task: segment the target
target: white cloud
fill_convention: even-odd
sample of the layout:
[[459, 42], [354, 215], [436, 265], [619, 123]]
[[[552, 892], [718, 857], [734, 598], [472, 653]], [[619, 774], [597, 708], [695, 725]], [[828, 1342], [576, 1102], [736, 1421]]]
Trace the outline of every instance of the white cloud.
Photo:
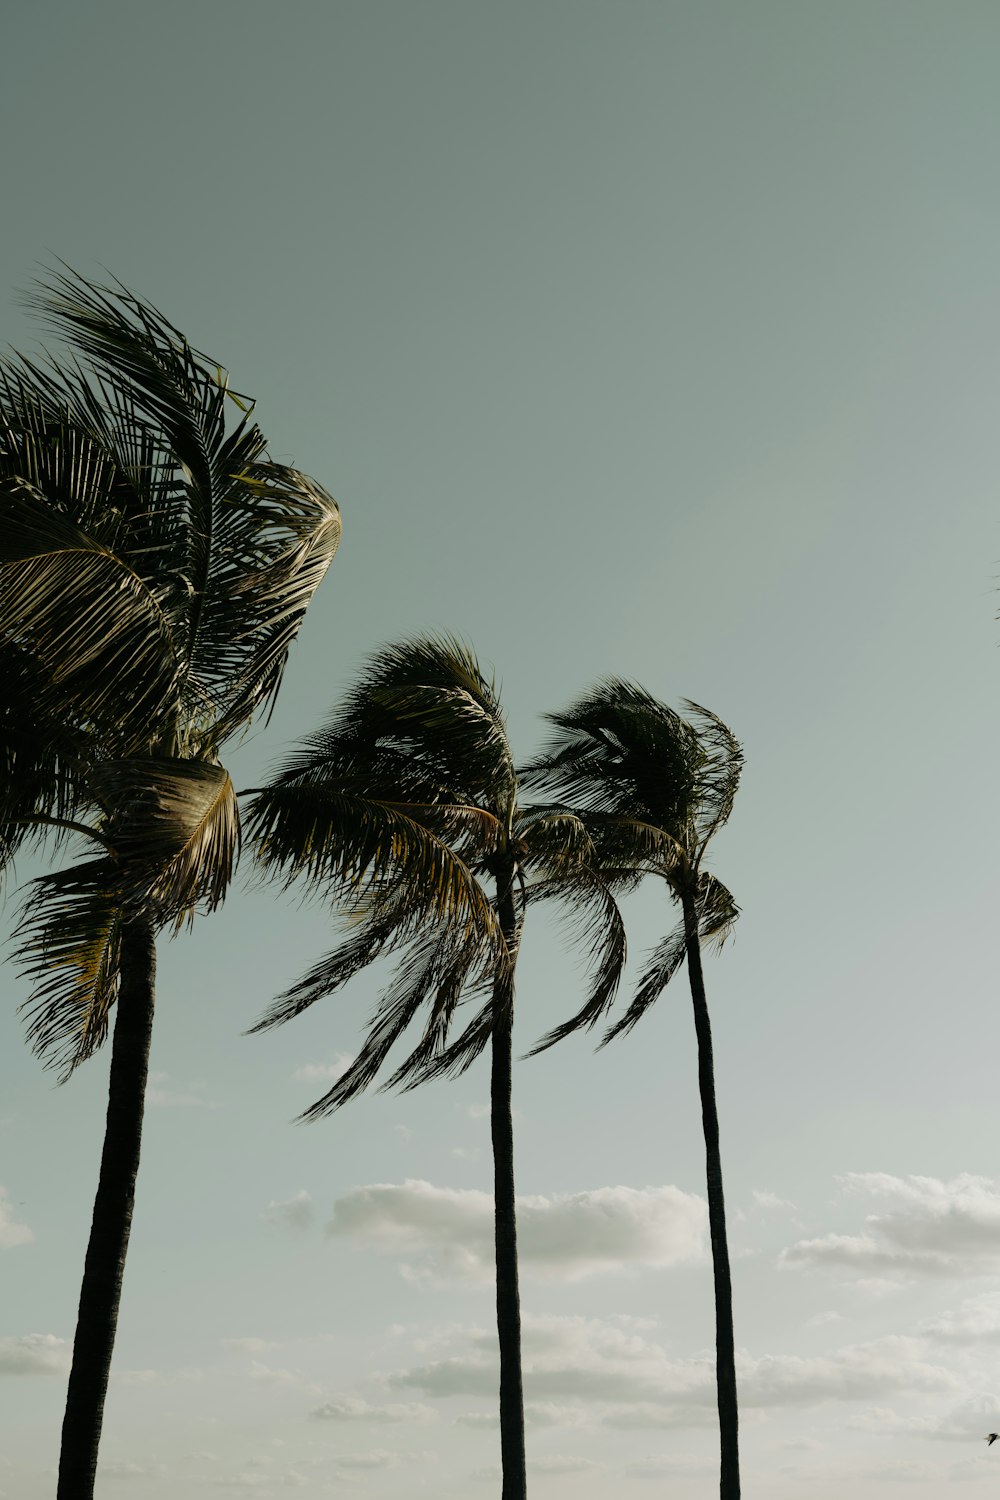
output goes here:
[[133, 1479], [151, 1476], [157, 1471], [141, 1465], [127, 1461], [103, 1461], [99, 1464], [98, 1473], [102, 1478], [121, 1479]]
[[389, 1424], [412, 1422], [426, 1422], [434, 1420], [433, 1409], [421, 1403], [404, 1403], [372, 1404], [359, 1397], [349, 1397], [327, 1403], [309, 1413], [311, 1418], [338, 1422], [351, 1421], [362, 1421]]
[[400, 1456], [387, 1450], [369, 1450], [356, 1452], [336, 1454], [337, 1467], [361, 1470], [372, 1470], [398, 1467]]
[[923, 1176], [898, 1177], [882, 1173], [851, 1173], [839, 1180], [847, 1191], [883, 1200], [887, 1210], [867, 1216], [860, 1234], [833, 1234], [800, 1241], [782, 1253], [781, 1264], [846, 1267], [854, 1270], [893, 1274], [917, 1272], [970, 1275], [1000, 1269], [1000, 1182], [964, 1173], [948, 1182]]
[[693, 1478], [717, 1472], [717, 1465], [706, 1461], [683, 1458], [673, 1459], [657, 1455], [636, 1460], [627, 1465], [626, 1471], [629, 1475], [637, 1478], [654, 1480], [671, 1477]]
[[935, 1440], [967, 1443], [985, 1437], [989, 1431], [1000, 1430], [1000, 1397], [991, 1394], [980, 1393], [969, 1396], [944, 1412], [937, 1409], [932, 1414], [914, 1415], [901, 1414], [885, 1407], [872, 1407], [854, 1417], [846, 1424], [856, 1430], [887, 1435], [917, 1436]]
[[[711, 1421], [715, 1400], [714, 1360], [708, 1357], [674, 1361], [661, 1346], [613, 1322], [580, 1318], [528, 1319], [524, 1323], [523, 1347], [526, 1394], [531, 1402], [592, 1401], [608, 1406], [607, 1425], [630, 1427], [687, 1425]], [[956, 1380], [947, 1370], [926, 1361], [919, 1340], [889, 1337], [809, 1358], [794, 1355], [738, 1356], [741, 1406], [748, 1410], [811, 1405], [826, 1401], [867, 1401], [896, 1391], [933, 1392], [955, 1390]], [[455, 1353], [389, 1376], [390, 1385], [398, 1389], [416, 1389], [429, 1398], [494, 1395], [497, 1377], [494, 1334], [468, 1333]]]
[[69, 1342], [50, 1334], [28, 1334], [26, 1335], [0, 1337], [0, 1374], [26, 1375], [63, 1374], [68, 1369], [70, 1350]]
[[5, 1249], [32, 1242], [34, 1238], [32, 1230], [26, 1225], [17, 1221], [5, 1188], [0, 1185], [0, 1248]]
[[[639, 1266], [666, 1266], [704, 1259], [707, 1215], [703, 1199], [674, 1187], [637, 1189], [616, 1186], [569, 1195], [519, 1197], [518, 1202], [519, 1254], [523, 1270], [562, 1280], [573, 1280], [599, 1272]], [[489, 1280], [493, 1273], [493, 1203], [490, 1194], [477, 1191], [439, 1188], [418, 1179], [399, 1184], [374, 1184], [355, 1189], [337, 1201], [328, 1232], [398, 1256], [422, 1256], [421, 1263], [410, 1274]]]
[[770, 1191], [753, 1189], [751, 1194], [756, 1208], [768, 1211], [781, 1209], [794, 1211], [795, 1205], [788, 1200], [784, 1199]]
[[353, 1060], [349, 1054], [337, 1053], [331, 1061], [323, 1063], [308, 1063], [296, 1070], [292, 1076], [297, 1082], [331, 1084], [343, 1075]]
[[282, 1224], [299, 1231], [305, 1231], [312, 1227], [315, 1220], [315, 1210], [310, 1194], [302, 1188], [288, 1200], [280, 1201], [273, 1200], [268, 1204], [267, 1217], [273, 1222]]
[[539, 1473], [559, 1475], [593, 1471], [604, 1467], [604, 1465], [581, 1456], [567, 1455], [550, 1455], [534, 1458], [531, 1463], [532, 1470]]
[[255, 1360], [250, 1362], [249, 1373], [251, 1379], [258, 1382], [283, 1386], [295, 1386], [301, 1384], [301, 1378], [290, 1370], [272, 1368], [259, 1361]]
[[267, 1341], [254, 1337], [244, 1337], [242, 1338], [229, 1338], [222, 1341], [224, 1347], [234, 1352], [244, 1354], [256, 1354], [263, 1353], [269, 1346]]
[[963, 1300], [957, 1309], [947, 1311], [936, 1318], [927, 1320], [919, 1326], [918, 1332], [927, 1337], [947, 1343], [967, 1344], [1000, 1342], [1000, 1296], [995, 1294]]

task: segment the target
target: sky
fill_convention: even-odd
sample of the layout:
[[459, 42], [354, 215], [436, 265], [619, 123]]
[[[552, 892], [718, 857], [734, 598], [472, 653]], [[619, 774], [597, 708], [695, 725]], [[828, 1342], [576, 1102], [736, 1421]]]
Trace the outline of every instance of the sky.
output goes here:
[[[719, 712], [746, 746], [744, 784], [711, 863], [743, 908], [735, 939], [708, 963], [739, 1353], [745, 1495], [769, 1500], [991, 1493], [1000, 1455], [982, 1439], [1000, 1424], [1000, 1216], [996, 1007], [1000, 288], [1000, 10], [989, 0], [615, 0], [331, 0], [9, 3], [0, 66], [4, 231], [0, 241], [0, 341], [29, 350], [37, 338], [19, 297], [57, 256], [88, 276], [115, 275], [155, 303], [251, 395], [274, 456], [314, 474], [340, 501], [345, 540], [296, 644], [277, 711], [227, 758], [238, 786], [252, 786], [338, 699], [378, 645], [431, 630], [459, 632], [497, 672], [515, 753], [526, 760], [545, 738], [542, 718], [612, 672], [675, 704], [687, 695]], [[486, 1065], [405, 1097], [374, 1093], [317, 1125], [292, 1124], [353, 1055], [380, 984], [376, 971], [275, 1034], [244, 1035], [271, 998], [336, 941], [328, 912], [254, 884], [247, 874], [218, 913], [162, 947], [142, 1164], [98, 1478], [99, 1500], [309, 1496], [365, 1500], [498, 1494]], [[517, 1065], [514, 1087], [531, 1500], [705, 1500], [717, 1491], [712, 1308], [693, 1026], [682, 976], [633, 1035], [596, 1054], [584, 1038]], [[0, 1027], [0, 1496], [51, 1500], [75, 1308], [101, 1147], [108, 1058], [100, 1055], [60, 1088], [24, 1046], [23, 985], [7, 963]], [[527, 927], [516, 996], [520, 1051], [579, 1005], [582, 972], [564, 936], [541, 912]], [[627, 909], [635, 963], [673, 920], [662, 892], [642, 891]], [[2, 910], [8, 932], [19, 908], [14, 880]]]

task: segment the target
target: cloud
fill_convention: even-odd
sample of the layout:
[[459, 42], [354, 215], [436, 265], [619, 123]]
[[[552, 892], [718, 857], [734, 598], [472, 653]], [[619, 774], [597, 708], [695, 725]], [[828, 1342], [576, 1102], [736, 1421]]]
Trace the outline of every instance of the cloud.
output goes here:
[[250, 1362], [249, 1373], [250, 1379], [258, 1382], [283, 1386], [296, 1386], [301, 1384], [301, 1377], [286, 1369], [279, 1369], [270, 1367], [259, 1361], [255, 1360]]
[[784, 1199], [770, 1191], [753, 1189], [752, 1196], [755, 1207], [762, 1210], [773, 1210], [782, 1209], [794, 1211], [795, 1205], [788, 1200]]
[[282, 1201], [272, 1200], [268, 1205], [267, 1216], [271, 1222], [279, 1223], [298, 1231], [305, 1231], [312, 1227], [315, 1220], [315, 1210], [310, 1194], [302, 1188], [288, 1200]]
[[70, 1349], [69, 1342], [50, 1334], [28, 1334], [24, 1335], [0, 1337], [0, 1374], [29, 1375], [62, 1374], [68, 1369]]
[[925, 1321], [919, 1325], [918, 1332], [926, 1337], [946, 1343], [963, 1344], [1000, 1343], [1000, 1296], [994, 1294], [963, 1300], [957, 1309], [947, 1311], [936, 1318]]
[[324, 1063], [311, 1063], [303, 1065], [292, 1074], [293, 1080], [298, 1082], [331, 1084], [341, 1077], [350, 1065], [353, 1059], [349, 1054], [337, 1053], [331, 1061]]
[[[608, 1407], [605, 1424], [622, 1427], [698, 1425], [711, 1420], [716, 1397], [714, 1359], [672, 1360], [661, 1346], [615, 1322], [596, 1319], [554, 1318], [525, 1319], [523, 1338], [525, 1391], [531, 1402], [593, 1401]], [[741, 1405], [749, 1411], [812, 1405], [827, 1401], [871, 1400], [897, 1391], [935, 1392], [955, 1390], [956, 1379], [945, 1369], [927, 1362], [918, 1339], [887, 1337], [870, 1343], [846, 1346], [827, 1355], [808, 1358], [795, 1355], [737, 1356]], [[457, 1353], [388, 1376], [391, 1388], [419, 1390], [425, 1397], [493, 1396], [497, 1380], [495, 1335], [468, 1333]]]
[[222, 1340], [223, 1346], [227, 1349], [237, 1353], [246, 1354], [257, 1354], [262, 1353], [270, 1346], [268, 1341], [254, 1337], [245, 1337], [241, 1338], [231, 1338]]
[[423, 1403], [404, 1403], [372, 1404], [361, 1398], [349, 1397], [328, 1403], [309, 1412], [311, 1418], [338, 1422], [351, 1421], [361, 1421], [390, 1424], [413, 1422], [425, 1422], [434, 1420], [434, 1411]]
[[372, 1470], [398, 1467], [400, 1456], [387, 1450], [368, 1450], [357, 1452], [336, 1454], [337, 1467], [360, 1470]]
[[[518, 1237], [521, 1268], [543, 1277], [574, 1280], [599, 1272], [641, 1266], [664, 1266], [694, 1262], [704, 1259], [707, 1212], [703, 1199], [671, 1186], [640, 1189], [616, 1186], [569, 1195], [519, 1197], [518, 1202]], [[425, 1181], [408, 1180], [402, 1184], [374, 1184], [358, 1188], [337, 1200], [328, 1232], [390, 1254], [422, 1257], [419, 1266], [406, 1268], [411, 1276], [465, 1277], [483, 1282], [493, 1275], [493, 1202], [490, 1195], [479, 1191], [438, 1188]]]
[[859, 1234], [832, 1234], [799, 1242], [783, 1252], [780, 1261], [786, 1265], [826, 1265], [879, 1273], [916, 1272], [965, 1276], [1000, 1270], [1000, 1182], [964, 1173], [950, 1181], [920, 1176], [899, 1177], [881, 1173], [850, 1173], [839, 1180], [847, 1192], [884, 1200], [886, 1211], [868, 1215]]
[[34, 1238], [32, 1230], [26, 1225], [17, 1221], [5, 1188], [0, 1185], [0, 1249], [7, 1249], [32, 1242]]
[[602, 1469], [604, 1465], [581, 1456], [567, 1455], [550, 1455], [532, 1459], [531, 1469], [536, 1472], [556, 1475], [577, 1473]]
[[968, 1443], [972, 1440], [983, 1438], [989, 1431], [1000, 1430], [1000, 1398], [992, 1394], [981, 1393], [969, 1396], [945, 1412], [936, 1411], [926, 1415], [902, 1415], [885, 1407], [872, 1407], [851, 1419], [847, 1425], [856, 1430], [887, 1435], [916, 1436], [934, 1440]]
[[660, 1456], [651, 1456], [631, 1462], [625, 1470], [629, 1475], [637, 1478], [654, 1480], [671, 1477], [693, 1478], [716, 1472], [718, 1466], [707, 1461], [681, 1458], [673, 1459]]
[[[170, 1074], [163, 1072], [150, 1073], [145, 1095], [145, 1102], [148, 1106], [159, 1107], [193, 1107], [218, 1108], [218, 1105], [193, 1092], [180, 1092], [160, 1086], [169, 1080]], [[194, 1088], [201, 1087], [195, 1083]]]

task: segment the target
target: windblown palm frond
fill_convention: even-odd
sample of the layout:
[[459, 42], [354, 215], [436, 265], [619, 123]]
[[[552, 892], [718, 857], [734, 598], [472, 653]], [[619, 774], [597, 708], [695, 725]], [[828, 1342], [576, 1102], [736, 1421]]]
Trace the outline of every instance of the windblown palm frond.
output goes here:
[[[463, 1071], [488, 1044], [495, 1014], [488, 979], [514, 963], [520, 929], [507, 941], [500, 932], [497, 895], [489, 896], [483, 882], [524, 879], [532, 899], [558, 898], [580, 918], [583, 945], [596, 971], [587, 1008], [602, 1014], [613, 997], [624, 960], [624, 931], [608, 882], [593, 872], [594, 846], [587, 825], [564, 808], [518, 809], [516, 775], [496, 690], [469, 648], [453, 637], [422, 639], [384, 648], [371, 660], [337, 712], [284, 762], [268, 787], [254, 794], [245, 820], [263, 868], [288, 882], [302, 878], [313, 892], [326, 893], [350, 911], [360, 906], [365, 925], [273, 1004], [253, 1030], [263, 1030], [293, 1017], [325, 993], [331, 993], [377, 956], [402, 949], [419, 980], [420, 1000], [410, 1007], [410, 987], [400, 979], [390, 991], [393, 1028], [427, 1002], [431, 1013], [421, 1040], [385, 1085], [414, 1087], [430, 1078]], [[372, 1059], [387, 1057], [385, 1018], [379, 1011], [356, 1068], [314, 1107], [317, 1114], [338, 1107], [376, 1077]], [[482, 991], [481, 1005], [453, 1041], [448, 1036], [458, 1006]]]
[[[703, 944], [724, 942], [739, 914], [731, 892], [701, 868], [707, 845], [731, 814], [742, 766], [742, 752], [733, 734], [717, 715], [694, 703], [685, 702], [686, 719], [635, 685], [611, 678], [564, 712], [549, 717], [556, 729], [547, 751], [524, 772], [525, 781], [579, 813], [592, 840], [596, 869], [610, 889], [628, 889], [649, 873], [660, 876], [682, 909], [682, 923], [661, 942], [647, 960], [631, 1002], [620, 1019], [606, 1030], [601, 1045], [632, 1030], [687, 961], [698, 1046], [698, 1071], [706, 1152], [706, 1177], [716, 1302], [716, 1363], [721, 1445], [720, 1492], [723, 1500], [739, 1500], [738, 1423], [731, 1284], [722, 1181], [711, 1030], [701, 962]], [[542, 1048], [596, 1022], [609, 1007], [598, 998], [541, 1041]]]
[[[28, 303], [71, 348], [70, 358], [0, 357], [0, 665], [10, 689], [0, 710], [0, 860], [5, 865], [24, 843], [85, 828], [108, 847], [110, 863], [85, 866], [81, 888], [37, 886], [26, 921], [40, 933], [49, 901], [117, 903], [161, 926], [218, 904], [228, 885], [239, 845], [239, 823], [233, 786], [217, 759], [223, 742], [273, 703], [292, 639], [336, 549], [341, 529], [337, 505], [322, 488], [294, 469], [270, 461], [250, 403], [231, 392], [225, 372], [197, 351], [161, 313], [120, 285], [97, 287], [68, 271], [39, 286]], [[78, 974], [90, 973], [88, 921], [82, 921]], [[49, 1029], [34, 1027], [44, 1052]], [[63, 944], [62, 974], [72, 968]]]
[[58, 1491], [63, 1500], [91, 1500], [133, 1203], [154, 1007], [156, 933], [222, 901], [239, 851], [239, 822], [234, 788], [218, 758], [223, 742], [273, 703], [292, 639], [338, 545], [340, 512], [326, 491], [293, 469], [270, 462], [249, 404], [229, 392], [227, 377], [154, 308], [120, 286], [99, 288], [68, 272], [40, 287], [30, 303], [71, 348], [68, 359], [0, 358], [0, 663], [10, 690], [0, 715], [0, 854], [4, 867], [26, 841], [83, 833], [103, 848], [100, 857], [33, 882], [22, 914], [19, 957], [34, 986], [27, 1004], [29, 1036], [37, 1053], [66, 1076], [104, 1041], [116, 1006], [104, 1153], [84, 1274], [62, 1437]]

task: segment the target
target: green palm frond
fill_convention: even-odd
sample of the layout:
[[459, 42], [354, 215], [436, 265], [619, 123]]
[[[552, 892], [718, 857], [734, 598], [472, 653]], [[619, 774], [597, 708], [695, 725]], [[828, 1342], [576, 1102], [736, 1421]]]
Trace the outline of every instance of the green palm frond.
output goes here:
[[731, 893], [725, 885], [714, 876], [701, 872], [699, 877], [697, 903], [699, 918], [699, 933], [702, 940], [720, 949], [731, 935], [740, 912]]
[[642, 1018], [683, 964], [686, 953], [686, 940], [682, 925], [665, 938], [652, 953], [640, 978], [634, 997], [621, 1019], [606, 1031], [599, 1046], [604, 1046], [618, 1037], [627, 1034]]
[[19, 932], [20, 941], [16, 954], [23, 972], [33, 981], [33, 991], [22, 1009], [28, 1015], [28, 1037], [34, 1051], [64, 1079], [106, 1039], [110, 1009], [117, 999], [122, 910], [114, 863], [104, 857], [36, 879], [29, 885]]
[[570, 1019], [551, 1030], [529, 1052], [529, 1056], [542, 1052], [577, 1031], [592, 1029], [614, 1004], [627, 959], [626, 932], [619, 908], [610, 888], [597, 872], [586, 866], [574, 872], [570, 879], [551, 879], [529, 887], [529, 902], [555, 897], [560, 901], [563, 911], [576, 929], [577, 944], [583, 951], [593, 974], [584, 1004]]
[[556, 729], [544, 753], [521, 772], [525, 785], [552, 794], [581, 812], [598, 811], [608, 815], [632, 817], [670, 830], [681, 839], [693, 816], [698, 770], [702, 757], [695, 732], [683, 719], [640, 687], [619, 679], [606, 679], [566, 711], [546, 716]]
[[[27, 840], [81, 830], [94, 819], [110, 851], [102, 897], [163, 925], [220, 903], [240, 846], [235, 793], [217, 758], [224, 740], [273, 703], [292, 639], [340, 541], [340, 511], [325, 490], [297, 470], [270, 461], [250, 403], [231, 392], [224, 370], [194, 348], [160, 312], [119, 284], [97, 287], [67, 269], [43, 282], [27, 302], [70, 348], [58, 357], [0, 357], [0, 667], [9, 690], [0, 715], [0, 866]], [[66, 961], [51, 991], [55, 1032], [63, 1028]], [[81, 913], [88, 895], [71, 880], [51, 891]], [[115, 987], [97, 985], [94, 1016], [104, 1015]], [[41, 929], [26, 915], [29, 948]], [[81, 960], [77, 975], [99, 974]], [[104, 1035], [95, 1021], [86, 1036]]]
[[217, 745], [257, 713], [269, 709], [278, 690], [289, 650], [310, 602], [337, 551], [342, 531], [339, 507], [323, 488], [296, 470], [273, 463], [258, 462], [234, 472], [220, 502], [217, 526], [219, 561], [213, 567], [206, 596], [191, 635], [189, 671], [215, 709], [214, 740]]
[[310, 1107], [301, 1118], [312, 1119], [333, 1112], [372, 1084], [393, 1046], [401, 1038], [428, 998], [432, 996], [432, 1015], [417, 1051], [387, 1084], [391, 1087], [412, 1072], [414, 1058], [435, 1047], [442, 1025], [447, 1033], [447, 1018], [463, 986], [477, 944], [455, 945], [450, 939], [447, 924], [429, 924], [408, 944], [404, 957], [369, 1022], [365, 1043], [354, 1061], [323, 1098]]
[[128, 564], [21, 481], [0, 479], [0, 636], [30, 656], [38, 671], [41, 712], [70, 711], [80, 720], [107, 724], [113, 717], [123, 738], [134, 740], [171, 700], [179, 671], [176, 626], [149, 585]]
[[447, 915], [486, 934], [496, 935], [496, 920], [491, 904], [466, 862], [456, 853], [446, 834], [454, 827], [462, 838], [470, 818], [478, 827], [491, 829], [496, 820], [480, 809], [424, 807], [395, 804], [373, 795], [369, 782], [360, 783], [350, 775], [338, 780], [332, 772], [323, 772], [313, 784], [300, 772], [297, 780], [281, 780], [254, 795], [245, 820], [262, 866], [291, 880], [303, 877], [315, 891], [346, 890], [354, 896], [369, 886], [379, 888], [390, 878], [404, 882], [411, 893], [410, 905], [421, 913]]
[[744, 761], [742, 748], [730, 729], [715, 713], [690, 700], [685, 700], [684, 705], [695, 727], [704, 756], [698, 779], [698, 821], [703, 846], [707, 844], [717, 830], [725, 824], [731, 815]]
[[455, 800], [479, 801], [495, 810], [513, 805], [516, 781], [503, 715], [493, 682], [484, 674], [472, 650], [454, 637], [427, 637], [384, 648], [370, 661], [340, 715], [342, 733], [366, 745], [381, 745], [409, 755], [429, 779], [448, 786]]
[[212, 911], [221, 903], [228, 887], [239, 848], [240, 828], [235, 790], [226, 769], [206, 762], [147, 758], [103, 762], [92, 771], [90, 782], [107, 815], [107, 830], [119, 867], [119, 883], [124, 897], [131, 905], [147, 908], [158, 923], [188, 919], [199, 904]]
[[406, 905], [405, 892], [396, 887], [378, 910], [369, 912], [361, 927], [333, 952], [324, 956], [298, 981], [270, 1005], [258, 1022], [248, 1030], [248, 1035], [269, 1030], [301, 1014], [318, 1000], [334, 993], [384, 953], [391, 952], [414, 932], [414, 912]]
[[[424, 1000], [429, 1002], [429, 1012], [420, 1042], [382, 1086], [384, 1091], [400, 1088], [405, 1091], [419, 1086], [428, 1076], [432, 1076], [448, 1050], [448, 1038], [458, 1004], [474, 999], [477, 994], [490, 993], [494, 982], [495, 969], [488, 946], [473, 935], [458, 943], [451, 940], [452, 935], [444, 933], [438, 943], [432, 971], [433, 982], [424, 989]], [[479, 1053], [480, 1048], [469, 1054], [467, 1066]], [[481, 1045], [488, 1039], [488, 1031]]]
[[0, 699], [0, 876], [18, 850], [58, 831], [60, 824], [77, 821], [82, 810], [93, 804], [83, 778], [79, 742], [64, 717], [43, 714], [39, 705], [44, 680], [28, 654], [0, 638], [0, 680], [4, 684]]

